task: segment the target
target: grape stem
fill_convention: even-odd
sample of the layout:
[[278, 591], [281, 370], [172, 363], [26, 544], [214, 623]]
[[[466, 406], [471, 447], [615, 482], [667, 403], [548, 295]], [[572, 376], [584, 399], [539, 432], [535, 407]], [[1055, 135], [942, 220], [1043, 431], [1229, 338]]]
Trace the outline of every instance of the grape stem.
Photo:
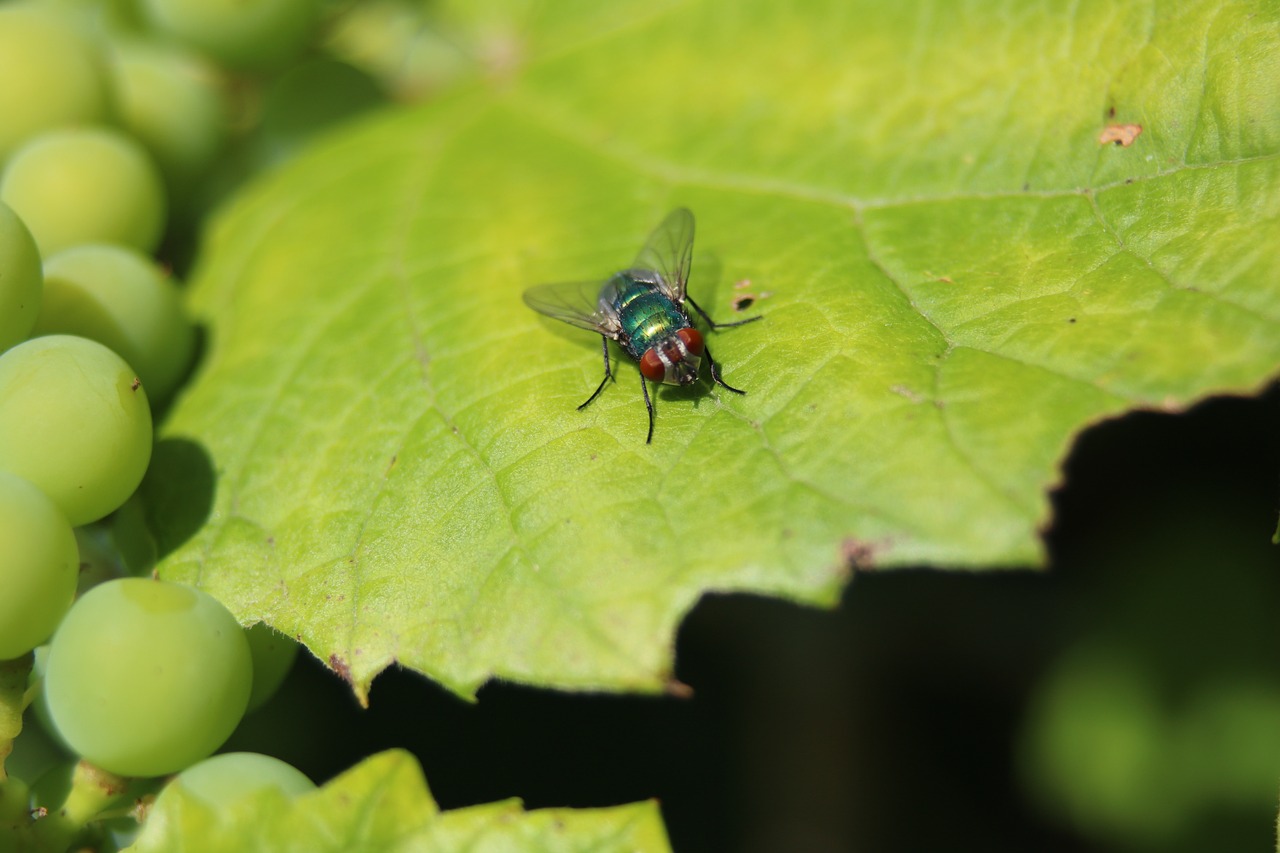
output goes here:
[[100, 818], [106, 810], [119, 806], [125, 798], [133, 798], [133, 780], [110, 773], [82, 760], [75, 767], [65, 799], [60, 808], [47, 810], [43, 815], [33, 815], [33, 835], [47, 846], [39, 849], [68, 849], [79, 835], [94, 821]]

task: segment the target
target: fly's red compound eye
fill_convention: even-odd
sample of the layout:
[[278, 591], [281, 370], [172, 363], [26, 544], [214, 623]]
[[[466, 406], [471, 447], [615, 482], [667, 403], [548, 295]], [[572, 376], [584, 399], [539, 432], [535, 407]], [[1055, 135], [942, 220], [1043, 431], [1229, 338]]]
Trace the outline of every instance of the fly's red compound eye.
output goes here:
[[655, 382], [663, 382], [666, 372], [665, 366], [654, 348], [650, 348], [643, 355], [639, 363], [639, 367], [642, 374], [648, 379]]
[[704, 351], [704, 343], [702, 335], [697, 329], [691, 327], [689, 328], [679, 329], [676, 333], [690, 353], [697, 356], [701, 356]]

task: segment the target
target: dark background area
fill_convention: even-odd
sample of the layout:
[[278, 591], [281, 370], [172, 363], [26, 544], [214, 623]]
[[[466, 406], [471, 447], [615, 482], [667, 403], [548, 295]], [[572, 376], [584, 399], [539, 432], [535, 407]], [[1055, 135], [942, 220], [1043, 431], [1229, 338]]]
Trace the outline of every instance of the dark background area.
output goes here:
[[279, 695], [247, 720], [225, 749], [255, 749], [280, 756], [322, 782], [375, 751], [399, 746], [419, 756], [435, 799], [446, 809], [520, 796], [528, 807], [605, 806], [658, 797], [675, 850], [861, 850], [1273, 850], [1276, 807], [1211, 805], [1187, 818], [1175, 842], [1101, 836], [1074, 826], [1051, 805], [1035, 804], [1019, 771], [1018, 748], [1030, 698], [1064, 651], [1083, 639], [1101, 636], [1144, 660], [1173, 703], [1225, 670], [1280, 684], [1280, 635], [1272, 615], [1280, 588], [1280, 549], [1271, 544], [1280, 492], [1280, 392], [1273, 387], [1259, 399], [1217, 398], [1180, 415], [1140, 412], [1084, 432], [1066, 463], [1064, 485], [1055, 495], [1047, 571], [977, 573], [916, 570], [859, 573], [833, 613], [745, 595], [709, 596], [696, 607], [678, 632], [676, 676], [694, 690], [692, 698], [575, 695], [493, 683], [469, 706], [416, 674], [390, 670], [375, 681], [368, 710], [359, 709], [345, 684], [304, 653]]

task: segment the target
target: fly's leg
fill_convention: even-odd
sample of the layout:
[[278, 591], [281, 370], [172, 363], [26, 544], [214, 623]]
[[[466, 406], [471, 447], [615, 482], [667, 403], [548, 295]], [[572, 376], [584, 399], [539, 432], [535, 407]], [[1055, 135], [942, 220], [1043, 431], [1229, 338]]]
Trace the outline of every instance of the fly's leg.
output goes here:
[[[737, 325], [743, 325], [764, 319], [764, 315], [760, 314], [732, 323], [718, 323], [709, 316], [705, 310], [686, 293], [685, 301], [692, 305], [700, 318], [704, 319], [712, 330], [733, 328]], [[703, 355], [707, 356], [707, 362], [712, 372], [712, 378], [716, 384], [736, 394], [746, 394], [741, 388], [735, 388], [723, 380], [719, 374], [719, 368], [712, 356], [712, 352], [709, 347], [703, 349]]]
[[649, 424], [648, 425], [648, 432], [646, 440], [646, 444], [650, 444], [652, 439], [654, 424], [654, 410], [647, 387], [647, 380], [641, 372], [642, 391], [644, 395], [644, 399], [648, 413]]
[[690, 297], [686, 293], [685, 301], [691, 305], [712, 330], [739, 326], [762, 319], [764, 315], [758, 315], [741, 321], [726, 323], [718, 323], [710, 318], [708, 314]]
[[608, 347], [608, 339], [601, 334], [604, 366], [605, 370], [605, 374], [600, 384], [590, 397], [583, 403], [576, 408], [580, 411], [596, 399], [603, 389], [606, 383], [612, 378]]
[[[745, 391], [729, 385], [720, 376], [718, 365], [714, 360], [708, 348], [704, 348], [704, 353], [709, 365], [710, 374], [714, 382], [734, 393], [745, 395]], [[758, 317], [751, 319], [759, 319]]]

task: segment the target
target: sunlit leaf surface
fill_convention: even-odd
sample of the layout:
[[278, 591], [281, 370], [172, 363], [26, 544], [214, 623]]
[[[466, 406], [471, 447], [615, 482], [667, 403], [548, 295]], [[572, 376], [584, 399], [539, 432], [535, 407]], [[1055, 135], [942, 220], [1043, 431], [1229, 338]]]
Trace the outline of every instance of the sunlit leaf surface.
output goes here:
[[[209, 332], [203, 367], [166, 422], [146, 491], [167, 577], [200, 584], [246, 621], [262, 619], [299, 639], [363, 693], [376, 672], [398, 661], [468, 696], [490, 676], [567, 688], [660, 690], [669, 677], [674, 626], [705, 590], [746, 590], [831, 604], [854, 568], [1037, 566], [1059, 464], [1081, 428], [1140, 406], [1176, 410], [1211, 393], [1250, 392], [1276, 374], [1280, 351], [1280, 11], [1267, 2], [706, 2], [551, 5], [512, 26], [522, 40], [494, 78], [421, 108], [388, 113], [330, 140], [238, 199], [212, 230], [193, 283], [192, 304]], [[650, 229], [675, 205], [689, 205], [699, 220], [689, 292], [717, 319], [766, 318], [707, 338], [739, 398], [707, 383], [657, 393], [657, 430], [649, 447], [638, 373], [628, 360], [591, 408], [576, 411], [602, 377], [598, 337], [529, 312], [519, 294], [534, 282], [602, 278], [630, 262]]]

